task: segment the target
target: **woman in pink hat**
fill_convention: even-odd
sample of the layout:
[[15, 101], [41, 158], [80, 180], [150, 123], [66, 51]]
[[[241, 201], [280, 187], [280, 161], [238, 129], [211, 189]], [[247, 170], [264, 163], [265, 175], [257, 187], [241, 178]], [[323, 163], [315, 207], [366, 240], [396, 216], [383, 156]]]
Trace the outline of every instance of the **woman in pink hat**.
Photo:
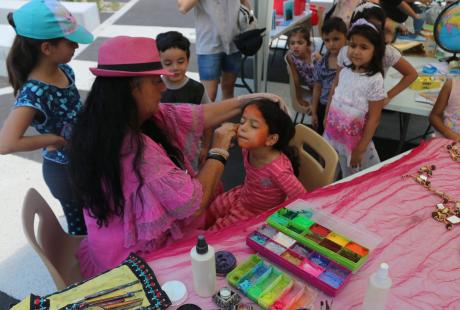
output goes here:
[[82, 275], [89, 277], [116, 266], [124, 260], [131, 251], [146, 257], [151, 252], [174, 241], [193, 234], [201, 223], [201, 215], [213, 198], [227, 159], [230, 142], [235, 135], [236, 125], [228, 123], [223, 125], [215, 131], [212, 147], [204, 164], [199, 172], [193, 170], [191, 163], [204, 129], [211, 128], [240, 113], [245, 103], [261, 96], [282, 103], [282, 99], [274, 95], [254, 94], [226, 100], [218, 104], [196, 105], [173, 105], [160, 103], [161, 92], [166, 90], [160, 75], [169, 75], [168, 71], [162, 69], [155, 41], [149, 38], [120, 36], [108, 40], [99, 48], [98, 67], [89, 69], [96, 77], [88, 96], [84, 108], [74, 129], [70, 154], [72, 180], [84, 201], [85, 214], [88, 236], [82, 242], [78, 253]]

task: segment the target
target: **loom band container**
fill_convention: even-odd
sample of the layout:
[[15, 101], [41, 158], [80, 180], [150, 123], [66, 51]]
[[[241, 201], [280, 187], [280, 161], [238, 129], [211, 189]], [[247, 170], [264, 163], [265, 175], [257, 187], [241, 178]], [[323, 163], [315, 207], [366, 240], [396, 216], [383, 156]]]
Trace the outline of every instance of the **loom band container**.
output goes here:
[[[280, 209], [267, 219], [268, 224], [288, 235], [300, 243], [325, 256], [353, 271], [358, 270], [367, 260], [370, 253], [377, 247], [381, 240], [380, 237], [364, 228], [358, 224], [349, 222], [318, 208], [313, 208], [311, 204], [301, 199], [299, 199]], [[288, 225], [285, 214], [289, 215], [291, 221], [295, 222], [296, 216], [303, 216], [314, 222], [303, 234], [299, 234], [300, 229], [294, 224]], [[297, 229], [295, 231], [289, 229], [289, 227]], [[343, 245], [347, 240], [348, 242], [345, 246]]]
[[247, 291], [246, 295], [253, 301], [257, 303], [259, 298], [266, 289], [270, 287], [273, 283], [278, 282], [282, 274], [280, 270], [270, 265], [267, 271], [255, 281], [255, 282]]
[[282, 273], [260, 296], [258, 299], [258, 303], [263, 309], [267, 309], [281, 296], [291, 289], [294, 283], [294, 280], [286, 274]]
[[264, 264], [264, 263], [260, 257], [256, 255], [251, 255], [247, 260], [240, 264], [234, 269], [229, 273], [228, 273], [226, 277], [228, 282], [233, 286], [236, 287], [238, 282], [243, 277], [251, 271], [256, 265], [260, 263]]
[[253, 286], [254, 286], [258, 279], [265, 275], [269, 270], [269, 266], [264, 262], [262, 261], [257, 264], [247, 273], [237, 282], [236, 287], [245, 294], [247, 294], [249, 289]]
[[[328, 295], [335, 296], [340, 292], [349, 280], [352, 274], [351, 270], [347, 269], [324, 256], [312, 250], [306, 251], [299, 251], [299, 249], [306, 249], [306, 246], [301, 248], [299, 244], [295, 244], [280, 255], [269, 250], [265, 247], [255, 242], [247, 236], [246, 243], [264, 257], [282, 267], [298, 277], [323, 291]], [[328, 274], [321, 275], [326, 272]]]
[[267, 310], [294, 310], [302, 308], [310, 308], [311, 304], [315, 299], [317, 294], [314, 290], [303, 284], [295, 280], [291, 288], [283, 293]]

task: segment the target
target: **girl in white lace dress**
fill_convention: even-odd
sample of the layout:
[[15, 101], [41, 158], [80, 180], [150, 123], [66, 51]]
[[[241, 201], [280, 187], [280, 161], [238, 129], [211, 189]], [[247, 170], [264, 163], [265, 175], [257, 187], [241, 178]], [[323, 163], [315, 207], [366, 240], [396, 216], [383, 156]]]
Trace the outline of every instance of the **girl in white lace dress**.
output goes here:
[[337, 86], [331, 90], [332, 94], [332, 99], [327, 109], [327, 113], [324, 136], [337, 152], [342, 173], [342, 177], [348, 176], [361, 169], [369, 167], [380, 162], [378, 154], [372, 141], [373, 136], [378, 125], [385, 97], [383, 78], [382, 58], [385, 50], [383, 35], [375, 26], [364, 19], [359, 19], [353, 24], [348, 33], [349, 47], [347, 56], [351, 60], [351, 64], [340, 71]]

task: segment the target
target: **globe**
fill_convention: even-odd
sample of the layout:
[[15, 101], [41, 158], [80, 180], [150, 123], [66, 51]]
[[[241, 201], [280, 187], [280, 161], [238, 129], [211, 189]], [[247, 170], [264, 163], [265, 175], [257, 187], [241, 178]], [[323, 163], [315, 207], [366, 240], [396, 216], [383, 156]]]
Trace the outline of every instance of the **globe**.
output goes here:
[[456, 1], [445, 7], [441, 12], [437, 18], [434, 25], [434, 37], [436, 42], [440, 48], [446, 51], [454, 54], [454, 56], [447, 59], [447, 61], [458, 60], [455, 54], [460, 52], [460, 1]]

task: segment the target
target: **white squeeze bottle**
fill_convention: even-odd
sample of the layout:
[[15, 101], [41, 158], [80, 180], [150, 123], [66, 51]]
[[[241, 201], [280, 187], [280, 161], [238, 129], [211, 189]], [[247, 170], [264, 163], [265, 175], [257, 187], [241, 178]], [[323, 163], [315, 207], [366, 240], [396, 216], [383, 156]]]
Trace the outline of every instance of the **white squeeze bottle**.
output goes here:
[[368, 287], [365, 295], [362, 310], [384, 310], [388, 293], [392, 285], [392, 281], [389, 277], [388, 271], [389, 267], [387, 263], [381, 263], [378, 270], [370, 276], [369, 281]]
[[192, 265], [193, 280], [195, 292], [202, 297], [210, 297], [214, 294], [216, 285], [216, 277], [215, 254], [213, 247], [207, 244], [204, 236], [200, 235], [198, 238], [196, 246], [192, 248], [190, 253]]

